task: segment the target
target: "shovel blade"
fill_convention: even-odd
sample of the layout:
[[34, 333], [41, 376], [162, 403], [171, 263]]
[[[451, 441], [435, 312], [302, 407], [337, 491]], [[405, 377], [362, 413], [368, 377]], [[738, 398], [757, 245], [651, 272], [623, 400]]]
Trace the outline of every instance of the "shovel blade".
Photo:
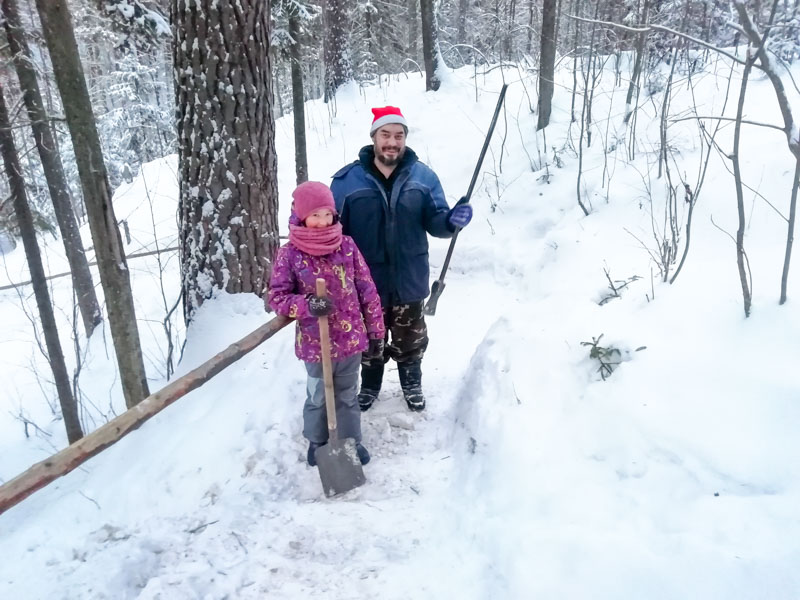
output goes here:
[[355, 442], [353, 438], [334, 440], [316, 449], [315, 455], [324, 493], [328, 498], [351, 490], [363, 485], [366, 481], [361, 464], [356, 451]]
[[439, 297], [443, 291], [445, 286], [444, 281], [436, 280], [432, 283], [430, 296], [424, 308], [424, 314], [431, 316], [435, 315]]

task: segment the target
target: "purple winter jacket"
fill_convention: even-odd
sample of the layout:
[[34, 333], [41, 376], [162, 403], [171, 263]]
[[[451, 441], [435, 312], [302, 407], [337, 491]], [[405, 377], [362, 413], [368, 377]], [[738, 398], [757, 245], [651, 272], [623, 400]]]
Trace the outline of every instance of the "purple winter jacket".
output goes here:
[[384, 339], [385, 332], [380, 299], [365, 261], [351, 237], [343, 235], [340, 249], [323, 256], [315, 256], [305, 253], [289, 242], [278, 250], [272, 272], [268, 297], [269, 306], [277, 313], [297, 320], [295, 352], [301, 360], [312, 363], [321, 361], [319, 327], [318, 318], [310, 316], [307, 297], [316, 293], [316, 278], [323, 277], [326, 283], [328, 296], [334, 304], [334, 309], [328, 317], [332, 360], [340, 360], [368, 349], [368, 339]]

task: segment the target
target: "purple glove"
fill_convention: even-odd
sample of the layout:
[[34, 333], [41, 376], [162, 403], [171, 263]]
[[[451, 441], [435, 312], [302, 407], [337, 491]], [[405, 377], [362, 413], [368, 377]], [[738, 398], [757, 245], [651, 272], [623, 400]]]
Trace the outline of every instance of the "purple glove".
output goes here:
[[459, 204], [449, 211], [447, 219], [448, 224], [454, 228], [458, 228], [460, 229], [466, 227], [471, 221], [473, 213], [473, 209], [469, 203], [465, 203], [463, 204]]

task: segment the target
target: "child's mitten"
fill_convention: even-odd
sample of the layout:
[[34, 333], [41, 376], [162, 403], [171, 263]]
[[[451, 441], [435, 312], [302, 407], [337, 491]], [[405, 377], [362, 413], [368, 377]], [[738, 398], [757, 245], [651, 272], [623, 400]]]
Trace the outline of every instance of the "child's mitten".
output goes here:
[[308, 298], [308, 306], [310, 314], [315, 317], [320, 317], [329, 315], [333, 310], [333, 303], [329, 298], [313, 295]]
[[368, 350], [362, 354], [362, 358], [369, 360], [383, 358], [384, 350], [384, 339], [369, 339], [369, 345]]

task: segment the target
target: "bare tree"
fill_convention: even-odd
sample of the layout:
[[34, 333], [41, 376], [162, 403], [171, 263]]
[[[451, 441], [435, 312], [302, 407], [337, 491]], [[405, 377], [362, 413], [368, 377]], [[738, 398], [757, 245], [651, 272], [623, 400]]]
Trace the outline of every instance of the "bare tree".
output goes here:
[[749, 317], [751, 308], [752, 296], [746, 261], [746, 256], [744, 248], [744, 234], [746, 226], [742, 178], [739, 156], [740, 146], [740, 137], [746, 91], [749, 77], [754, 61], [748, 52], [746, 63], [744, 67], [737, 109], [736, 125], [734, 135], [733, 150], [731, 156], [734, 172], [737, 202], [738, 226], [736, 237], [737, 264], [743, 296], [743, 304], [745, 317]]
[[[635, 49], [634, 67], [628, 89], [626, 100], [626, 107], [625, 111], [624, 122], [628, 123], [634, 111], [633, 104], [634, 92], [638, 100], [644, 51], [647, 37], [647, 33], [644, 31], [637, 34]], [[640, 13], [640, 22], [643, 26], [647, 24], [649, 13], [649, 0], [644, 0]]]
[[[734, 4], [744, 31], [755, 50], [759, 68], [766, 74], [773, 86], [784, 122], [784, 132], [786, 136], [789, 149], [796, 161], [796, 167], [793, 182], [789, 213], [787, 238], [781, 282], [780, 304], [784, 304], [787, 298], [788, 275], [793, 243], [793, 234], [795, 223], [797, 197], [800, 184], [800, 138], [797, 133], [797, 123], [782, 80], [766, 49], [766, 43], [769, 32], [769, 28], [761, 35], [747, 12], [744, 2], [737, 0]], [[779, 0], [773, 0], [772, 8], [769, 22], [771, 26]]]
[[[418, 23], [419, 19], [418, 8], [418, 4], [419, 0], [408, 0], [408, 19], [409, 23], [408, 32], [408, 39], [409, 55], [414, 61], [418, 60]], [[462, 3], [467, 1], [465, 0], [461, 0]]]
[[[456, 39], [457, 43], [462, 44], [467, 43], [466, 34], [466, 27], [469, 8], [469, 0], [459, 0], [457, 22], [457, 35]], [[411, 2], [415, 4], [417, 0], [411, 0]]]
[[439, 50], [434, 0], [420, 0], [420, 8], [422, 27], [423, 51], [423, 56], [426, 72], [426, 91], [435, 91], [439, 89], [441, 82], [436, 72], [439, 67]]
[[112, 197], [95, 120], [79, 56], [70, 14], [66, 0], [35, 0], [72, 140], [107, 307], [110, 326], [126, 405], [132, 407], [149, 395], [148, 387], [141, 349], [128, 268], [112, 204]]
[[293, 106], [294, 137], [295, 143], [295, 159], [296, 181], [298, 185], [308, 180], [308, 165], [306, 145], [305, 116], [305, 104], [302, 65], [302, 47], [300, 41], [301, 30], [300, 17], [297, 7], [289, 14], [289, 35], [292, 41], [290, 48], [291, 71]]
[[53, 132], [47, 118], [34, 64], [21, 22], [16, 0], [2, 0], [2, 8], [5, 16], [4, 25], [9, 46], [22, 91], [32, 130], [60, 230], [85, 331], [87, 338], [102, 320], [102, 313], [99, 305], [72, 204], [71, 196]]
[[189, 322], [203, 301], [218, 291], [261, 294], [271, 271], [272, 259], [278, 244], [277, 207], [277, 173], [272, 110], [271, 63], [269, 51], [270, 15], [267, 3], [260, 0], [173, 0], [172, 7], [173, 45], [179, 152], [180, 216], [180, 236], [185, 320]]
[[543, 129], [549, 124], [554, 86], [554, 81], [556, 50], [556, 22], [557, 0], [543, 0], [539, 80], [539, 98], [537, 130]]
[[324, 51], [325, 73], [325, 101], [327, 102], [333, 99], [338, 88], [343, 84], [352, 79], [352, 69], [347, 49], [347, 2], [343, 0], [325, 0], [324, 19]]
[[36, 237], [36, 232], [28, 202], [25, 186], [14, 141], [3, 89], [0, 84], [0, 147], [11, 192], [16, 217], [21, 235], [31, 277], [47, 350], [47, 356], [54, 378], [69, 442], [73, 443], [83, 437], [77, 407], [70, 385], [70, 381], [59, 339], [57, 327], [45, 277], [45, 273]]

